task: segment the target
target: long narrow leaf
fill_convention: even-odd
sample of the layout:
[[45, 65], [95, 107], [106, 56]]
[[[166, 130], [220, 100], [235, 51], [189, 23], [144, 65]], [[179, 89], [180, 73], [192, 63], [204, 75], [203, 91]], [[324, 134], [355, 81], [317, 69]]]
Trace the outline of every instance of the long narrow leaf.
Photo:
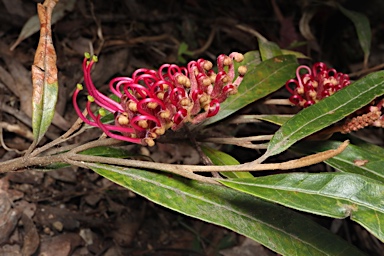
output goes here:
[[256, 240], [271, 249], [283, 255], [363, 255], [360, 251], [333, 234], [299, 214], [284, 208], [258, 199], [254, 197], [223, 186], [204, 184], [178, 177], [173, 177], [167, 174], [99, 164], [87, 163], [87, 166], [104, 177], [137, 193], [156, 203], [186, 215], [225, 227]]
[[358, 38], [362, 49], [364, 53], [364, 63], [366, 64], [368, 60], [370, 52], [372, 34], [371, 31], [369, 19], [364, 15], [360, 13], [345, 9], [345, 8], [340, 5], [337, 5], [341, 12], [353, 22], [355, 27]]
[[223, 184], [227, 186], [249, 194], [299, 210], [326, 216], [336, 218], [344, 218], [350, 216], [350, 218], [363, 226], [383, 242], [384, 240], [384, 185], [371, 179], [357, 174], [341, 173], [321, 173], [317, 174], [301, 173], [272, 175], [258, 178], [248, 179], [236, 179], [219, 181]]
[[283, 124], [283, 125], [275, 134], [268, 146], [268, 148], [264, 156], [265, 158], [282, 152], [298, 141], [342, 119], [355, 111], [368, 104], [375, 98], [384, 94], [384, 71], [380, 71], [369, 75], [364, 78], [353, 83], [329, 97], [324, 99], [317, 103], [303, 110]]
[[261, 56], [262, 60], [265, 61], [272, 58], [276, 56], [283, 55], [282, 51], [280, 48], [276, 43], [269, 41], [262, 40], [258, 39], [258, 43]]
[[58, 94], [58, 85], [56, 61], [56, 55], [52, 40], [51, 23], [51, 19], [52, 11], [57, 1], [50, 0], [52, 1], [45, 1], [44, 4], [38, 4], [38, 14], [41, 25], [40, 30], [40, 40], [36, 52], [34, 62], [32, 66], [32, 79], [33, 85], [32, 108], [32, 123], [34, 138], [34, 144], [38, 143], [44, 135], [50, 125], [54, 115]]
[[259, 63], [258, 54], [257, 52], [249, 52], [244, 55], [245, 59], [241, 64], [247, 66], [248, 71], [238, 89], [238, 93], [228, 98], [227, 100], [220, 104], [220, 110], [218, 114], [205, 122], [204, 126], [218, 121], [228, 116], [249, 104], [268, 95], [282, 87], [288, 79], [292, 78], [298, 65], [294, 56], [288, 55], [278, 56], [263, 62]]

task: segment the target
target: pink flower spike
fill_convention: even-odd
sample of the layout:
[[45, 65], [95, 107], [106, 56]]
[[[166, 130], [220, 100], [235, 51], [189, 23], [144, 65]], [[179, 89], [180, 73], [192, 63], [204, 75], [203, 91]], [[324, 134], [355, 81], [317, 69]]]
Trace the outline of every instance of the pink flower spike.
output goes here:
[[74, 107], [76, 112], [80, 119], [82, 119], [84, 123], [85, 123], [91, 126], [97, 126], [95, 122], [93, 122], [84, 116], [77, 103], [77, 97], [79, 93], [82, 89], [82, 87], [80, 83], [79, 85], [78, 83], [77, 88], [74, 93], [72, 98], [73, 104]]
[[171, 92], [169, 97], [171, 102], [175, 107], [179, 107], [180, 105], [181, 100], [186, 98], [187, 95], [185, 89], [178, 87], [179, 88], [174, 88]]
[[123, 141], [125, 141], [138, 144], [142, 144], [146, 145], [142, 142], [142, 139], [138, 138], [133, 138], [117, 134], [113, 133], [104, 126], [106, 125], [103, 125], [100, 119], [101, 117], [99, 114], [97, 118], [96, 119], [96, 123], [97, 121], [98, 125], [101, 129], [108, 137]]
[[220, 109], [220, 105], [218, 101], [216, 100], [212, 100], [210, 103], [207, 117], [210, 117], [214, 116], [218, 113]]
[[87, 96], [88, 100], [86, 106], [87, 112], [88, 110], [88, 115], [89, 115], [91, 119], [95, 121], [97, 119], [95, 115], [93, 113], [91, 109], [91, 105], [94, 101], [93, 97], [89, 95], [88, 94], [88, 98]]
[[[164, 80], [160, 80], [153, 84], [150, 89], [151, 95], [156, 95], [156, 93], [160, 92], [164, 92], [169, 89], [173, 90], [174, 86], [171, 82]], [[166, 88], [167, 85], [168, 88]]]
[[88, 59], [84, 58], [83, 64], [84, 82], [89, 93], [94, 99], [97, 104], [111, 112], [122, 111], [123, 111], [119, 103], [118, 103], [104, 95], [99, 92], [94, 85], [92, 80], [91, 77], [90, 73], [93, 65], [97, 59], [94, 55], [92, 59], [88, 64]]
[[296, 77], [298, 81], [298, 86], [303, 87], [303, 85], [302, 76], [304, 76], [304, 75], [300, 75], [300, 71], [301, 69], [305, 69], [307, 70], [309, 75], [312, 75], [311, 69], [308, 67], [304, 65], [299, 66], [296, 70]]
[[203, 94], [204, 93], [203, 90], [199, 90], [197, 89], [193, 91], [192, 90], [191, 97], [193, 102], [194, 102], [200, 98]]
[[321, 62], [317, 62], [319, 63], [315, 63], [312, 67], [312, 74], [315, 78], [316, 77], [323, 72], [323, 71], [328, 69], [325, 63]]
[[227, 56], [224, 54], [222, 54], [217, 57], [217, 62], [218, 72], [224, 71], [224, 61]]
[[187, 115], [187, 110], [183, 109], [181, 109], [174, 115], [173, 122], [177, 125], [183, 122], [184, 118], [185, 119]]
[[[146, 121], [153, 121], [156, 125], [157, 126], [161, 126], [161, 122], [155, 117], [150, 115], [144, 116], [146, 115], [138, 115], [133, 118], [132, 119], [130, 123], [133, 128], [137, 130], [143, 131], [149, 129], [147, 128], [151, 128], [149, 123]], [[143, 128], [145, 127], [140, 126], [140, 123], [143, 124], [145, 124], [146, 122], [147, 127]], [[139, 122], [141, 121], [145, 121], [144, 122]]]
[[[298, 81], [294, 79], [289, 79], [291, 80], [288, 80], [285, 84], [286, 89], [292, 94], [294, 94], [294, 91], [298, 85]], [[293, 84], [296, 86], [293, 88], [293, 91], [290, 86], [288, 85]]]
[[135, 92], [139, 94], [140, 97], [145, 98], [150, 95], [151, 95], [150, 91], [145, 87], [139, 84], [133, 83], [127, 83], [129, 84], [125, 84], [123, 88], [124, 95], [125, 95], [130, 99], [135, 102], [138, 102], [139, 100], [134, 94], [133, 96], [131, 92]]
[[[241, 82], [246, 72], [245, 66], [240, 66], [238, 71], [239, 75], [234, 82], [234, 61], [240, 62], [244, 56], [233, 52], [230, 56], [224, 55], [218, 56], [218, 64], [219, 70], [217, 75], [212, 68], [213, 64], [209, 60], [200, 59], [188, 63], [187, 68], [171, 64], [164, 64], [157, 70], [153, 70], [142, 68], [135, 71], [131, 77], [119, 77], [112, 79], [109, 83], [110, 92], [121, 99], [118, 103], [98, 91], [91, 78], [91, 70], [98, 57], [87, 55], [83, 62], [84, 79], [89, 95], [89, 100], [86, 107], [89, 113], [88, 118], [82, 115], [76, 101], [80, 88], [74, 93], [73, 102], [76, 112], [83, 121], [90, 125], [99, 127], [106, 135], [116, 139], [143, 144], [150, 146], [154, 145], [154, 140], [163, 134], [169, 128], [176, 130], [182, 127], [185, 122], [197, 123], [217, 114], [220, 108], [220, 102], [224, 101], [229, 94], [237, 93], [237, 88]], [[114, 124], [105, 124], [100, 120], [106, 109], [115, 115]], [[97, 115], [92, 112], [91, 105], [92, 101], [101, 108]], [[228, 74], [223, 70], [228, 70]]]
[[296, 94], [294, 95], [293, 95], [289, 98], [290, 102], [294, 104], [295, 105], [303, 107], [304, 103], [302, 103], [303, 101], [303, 99], [300, 95]]
[[215, 98], [218, 97], [221, 93], [223, 89], [224, 84], [225, 84], [232, 81], [229, 81], [228, 76], [227, 76], [225, 71], [221, 71], [216, 75], [216, 79], [215, 80], [213, 89], [211, 93], [209, 94], [213, 97], [211, 98]]
[[128, 77], [117, 77], [113, 79], [109, 82], [109, 87], [112, 93], [113, 93], [120, 98], [121, 98], [122, 95], [120, 87], [125, 84], [133, 81], [134, 80]]
[[182, 73], [182, 69], [178, 66], [173, 64], [169, 66], [168, 69], [168, 73], [167, 71], [168, 77], [169, 78], [172, 80], [173, 80], [176, 74], [181, 73]]
[[[230, 84], [226, 85], [223, 89], [223, 93], [228, 96], [230, 94], [237, 93], [237, 87], [232, 84]], [[223, 102], [225, 100], [224, 98]], [[218, 101], [221, 102], [223, 101]]]
[[[289, 99], [293, 104], [302, 107], [307, 107], [314, 104], [320, 100], [331, 95], [337, 91], [350, 84], [349, 78], [346, 74], [339, 73], [334, 69], [328, 69], [324, 63], [320, 62], [315, 64], [310, 68], [303, 65], [298, 67], [296, 70], [296, 79], [291, 79], [286, 82], [285, 87], [292, 95]], [[306, 69], [308, 73], [300, 75], [300, 72], [302, 69]], [[294, 88], [290, 87], [291, 84], [295, 84]]]

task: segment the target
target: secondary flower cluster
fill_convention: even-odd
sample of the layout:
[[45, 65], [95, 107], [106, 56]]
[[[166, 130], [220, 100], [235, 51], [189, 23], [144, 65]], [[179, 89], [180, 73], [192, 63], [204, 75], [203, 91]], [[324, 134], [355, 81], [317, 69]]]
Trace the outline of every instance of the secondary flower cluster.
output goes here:
[[[217, 73], [212, 70], [213, 64], [209, 61], [202, 59], [189, 62], [186, 68], [171, 64], [164, 64], [157, 70], [153, 70], [142, 68], [135, 71], [131, 77], [119, 77], [112, 79], [109, 83], [109, 87], [112, 93], [119, 98], [119, 102], [113, 100], [97, 90], [91, 79], [91, 70], [98, 57], [86, 54], [83, 63], [84, 82], [89, 94], [87, 105], [89, 119], [83, 115], [77, 103], [77, 97], [82, 87], [79, 83], [73, 97], [74, 108], [81, 119], [86, 123], [92, 126], [98, 127], [108, 136], [116, 139], [150, 146], [154, 146], [154, 140], [163, 134], [169, 129], [178, 130], [186, 121], [195, 124], [215, 115], [219, 112], [221, 102], [225, 101], [229, 95], [237, 93], [237, 89], [246, 73], [246, 67], [241, 65], [238, 69], [238, 75], [235, 80], [235, 73], [234, 62], [241, 62], [244, 58], [242, 54], [233, 51], [229, 56], [222, 54], [217, 59]], [[101, 119], [106, 109], [114, 114], [114, 124], [103, 123]], [[101, 108], [97, 115], [91, 111], [91, 103], [95, 102]]]
[[359, 130], [364, 128], [368, 126], [372, 126], [384, 128], [384, 116], [381, 109], [384, 109], [384, 98], [380, 97], [382, 98], [375, 99], [370, 105], [363, 108], [357, 111], [347, 118], [342, 128], [341, 133], [347, 133]]
[[[304, 65], [299, 66], [296, 71], [296, 79], [290, 79], [285, 83], [286, 89], [293, 95], [288, 99], [295, 105], [304, 108], [314, 104], [320, 100], [331, 95], [337, 91], [349, 85], [351, 83], [348, 75], [338, 72], [334, 69], [327, 68], [325, 64], [321, 62], [313, 64], [312, 68]], [[341, 133], [347, 133], [361, 129], [368, 126], [384, 127], [384, 115], [382, 115], [382, 110], [384, 107], [384, 98], [375, 99], [370, 105], [359, 110], [347, 117], [341, 128]], [[303, 69], [307, 71], [304, 75], [299, 73]], [[290, 87], [293, 83], [293, 88]]]
[[[299, 66], [296, 71], [296, 79], [291, 79], [287, 81], [285, 85], [287, 89], [292, 95], [289, 99], [291, 103], [298, 106], [303, 108], [307, 107], [316, 103], [320, 100], [331, 95], [337, 91], [341, 89], [350, 84], [350, 80], [347, 74], [340, 73], [333, 69], [328, 68], [324, 63], [318, 62], [313, 65], [312, 68], [304, 65]], [[307, 73], [301, 75], [300, 72], [303, 69], [307, 70]], [[290, 88], [291, 84], [294, 84], [294, 89]]]

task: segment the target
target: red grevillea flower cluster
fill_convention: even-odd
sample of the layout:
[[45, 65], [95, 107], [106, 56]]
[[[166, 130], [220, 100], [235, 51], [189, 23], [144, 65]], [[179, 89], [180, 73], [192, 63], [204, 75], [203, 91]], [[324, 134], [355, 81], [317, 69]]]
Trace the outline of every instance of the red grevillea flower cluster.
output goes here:
[[[285, 85], [287, 89], [292, 95], [288, 100], [295, 105], [304, 108], [314, 104], [320, 100], [331, 95], [337, 91], [349, 85], [351, 83], [348, 75], [338, 72], [334, 69], [327, 68], [325, 64], [321, 62], [313, 64], [312, 68], [304, 65], [298, 67], [296, 71], [296, 79], [291, 79], [287, 81]], [[382, 115], [382, 110], [384, 107], [384, 98], [380, 98], [373, 101], [370, 105], [358, 110], [345, 119], [344, 123], [341, 127], [341, 133], [347, 133], [358, 130], [369, 126], [384, 127], [384, 115]], [[299, 74], [304, 68], [308, 72], [304, 74]], [[293, 89], [291, 86], [293, 83]]]
[[[131, 77], [119, 77], [112, 79], [109, 83], [110, 91], [119, 98], [119, 102], [113, 100], [97, 90], [91, 79], [91, 70], [98, 57], [86, 54], [83, 62], [84, 82], [89, 94], [87, 105], [89, 119], [83, 115], [77, 103], [77, 97], [82, 87], [79, 83], [73, 97], [73, 102], [76, 112], [83, 121], [89, 125], [98, 127], [108, 136], [116, 139], [150, 146], [154, 146], [154, 140], [163, 134], [169, 129], [178, 130], [184, 123], [189, 122], [195, 124], [215, 115], [219, 112], [221, 102], [225, 101], [229, 95], [237, 93], [237, 89], [246, 73], [246, 67], [241, 65], [238, 69], [239, 75], [235, 78], [234, 62], [241, 62], [244, 58], [242, 54], [233, 51], [229, 56], [222, 54], [217, 59], [217, 73], [212, 70], [213, 64], [209, 61], [202, 59], [189, 62], [187, 67], [182, 67], [172, 64], [164, 64], [157, 70], [153, 70], [142, 68], [135, 71]], [[114, 124], [102, 123], [101, 118], [105, 113], [106, 109], [114, 114]], [[97, 115], [91, 111], [91, 103], [95, 103], [101, 108]]]
[[[340, 73], [333, 69], [328, 68], [324, 63], [318, 62], [313, 65], [312, 68], [304, 65], [299, 66], [296, 71], [296, 79], [291, 79], [287, 81], [285, 85], [287, 89], [292, 95], [289, 99], [291, 103], [298, 106], [303, 108], [307, 107], [316, 103], [320, 100], [331, 95], [337, 91], [341, 89], [350, 84], [350, 80], [347, 74]], [[300, 71], [304, 69], [308, 72], [301, 75]], [[292, 83], [294, 85], [293, 90], [291, 87]]]

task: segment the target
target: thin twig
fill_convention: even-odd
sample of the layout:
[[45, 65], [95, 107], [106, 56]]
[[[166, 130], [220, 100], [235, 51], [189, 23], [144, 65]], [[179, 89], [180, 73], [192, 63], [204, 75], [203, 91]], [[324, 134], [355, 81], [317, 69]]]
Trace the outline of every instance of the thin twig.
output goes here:
[[[213, 164], [213, 163], [209, 157], [203, 152], [200, 146], [197, 142], [194, 135], [191, 133], [188, 127], [189, 126], [185, 126], [185, 128], [187, 131], [187, 132], [189, 135], [190, 140], [194, 146], [203, 162], [204, 165], [208, 166], [212, 166]], [[216, 178], [221, 178], [220, 174], [217, 172], [211, 172], [212, 176]]]
[[206, 142], [210, 142], [228, 144], [235, 144], [246, 143], [254, 141], [268, 141], [274, 136], [272, 135], [260, 135], [258, 136], [252, 136], [236, 138], [234, 137], [223, 137], [219, 138], [217, 137], [209, 138], [205, 138], [204, 141]]
[[287, 99], [268, 99], [264, 101], [263, 104], [270, 105], [280, 105], [295, 106]]
[[10, 124], [6, 122], [0, 122], [0, 128], [2, 128], [8, 131], [9, 132], [15, 133], [31, 141], [33, 141], [33, 136], [32, 132], [25, 127], [26, 126], [22, 127], [21, 125], [17, 124]]
[[366, 68], [362, 70], [359, 70], [359, 71], [348, 74], [351, 77], [359, 77], [365, 74], [368, 74], [373, 72], [384, 68], [384, 63], [380, 64], [376, 66], [370, 68]]
[[102, 146], [106, 146], [119, 145], [125, 143], [122, 141], [110, 138], [106, 138], [108, 139], [103, 139], [89, 142], [84, 144], [69, 151], [68, 154], [72, 155], [77, 153], [88, 149]]
[[235, 27], [250, 34], [254, 36], [263, 42], [268, 42], [268, 40], [258, 32], [250, 27], [246, 25], [244, 25], [238, 24], [240, 25], [236, 25]]
[[214, 26], [211, 30], [208, 38], [204, 45], [198, 49], [192, 51], [192, 55], [195, 56], [197, 56], [204, 52], [209, 48], [213, 41], [215, 34], [216, 30]]
[[[233, 124], [248, 123], [252, 123], [261, 122], [262, 119], [267, 117], [270, 115], [239, 115], [239, 116], [230, 120], [229, 123]], [[293, 115], [277, 115], [275, 116], [286, 117], [293, 117]]]
[[266, 141], [271, 139], [273, 135], [259, 135], [261, 136], [255, 136], [237, 138], [231, 137], [224, 138], [226, 137], [220, 138], [206, 138], [202, 140], [205, 142], [211, 142], [221, 144], [225, 144], [234, 145], [246, 148], [255, 149], [266, 149], [268, 145], [264, 144], [253, 144], [252, 141]]
[[[23, 112], [18, 110], [18, 109], [10, 107], [3, 103], [1, 104], [0, 105], [0, 110], [1, 110], [15, 117], [19, 120], [26, 125], [31, 128], [32, 126], [31, 119]], [[45, 135], [48, 138], [52, 140], [54, 140], [58, 136], [48, 131]]]
[[213, 172], [211, 171], [222, 172], [260, 171], [269, 170], [285, 170], [304, 167], [321, 162], [335, 156], [343, 151], [348, 146], [349, 141], [344, 142], [336, 149], [330, 150], [301, 158], [281, 163], [265, 164], [258, 164], [257, 160], [252, 162], [238, 165], [217, 166], [178, 165], [141, 161], [137, 160], [119, 159], [111, 157], [105, 157], [76, 154], [75, 152], [81, 151], [91, 147], [120, 142], [112, 139], [105, 139], [88, 143], [79, 147], [80, 149], [74, 149], [65, 153], [57, 155], [40, 157], [22, 157], [4, 162], [0, 164], [0, 172], [2, 173], [19, 170], [33, 166], [46, 166], [55, 163], [62, 162], [79, 165], [86, 167], [97, 167], [91, 163], [100, 163], [131, 167], [143, 168], [163, 171], [176, 174], [185, 177], [209, 183], [218, 183], [211, 178], [198, 175], [193, 172]]
[[171, 164], [141, 161], [137, 160], [119, 159], [111, 157], [106, 157], [83, 155], [76, 154], [70, 156], [70, 160], [89, 162], [110, 164], [130, 167], [145, 168], [175, 173], [194, 172], [213, 172], [211, 171], [224, 172], [260, 171], [271, 170], [285, 170], [299, 168], [322, 162], [323, 161], [335, 156], [342, 152], [348, 145], [350, 141], [344, 141], [339, 147], [339, 148], [326, 151], [281, 163], [277, 163], [259, 164], [254, 161], [247, 163], [238, 165], [218, 166], [177, 165]]
[[13, 151], [20, 155], [24, 153], [26, 151], [19, 151], [18, 149], [10, 148], [5, 144], [3, 137], [3, 129], [1, 125], [1, 122], [0, 125], [0, 145], [7, 151]]
[[[199, 175], [195, 174], [195, 173], [184, 170], [168, 169], [170, 170], [162, 170], [169, 173], [171, 173], [187, 178], [194, 180], [212, 184], [219, 184], [217, 181], [212, 178]], [[84, 162], [80, 162], [82, 165], [90, 169], [92, 169], [92, 167], [96, 168], [100, 168], [101, 167], [97, 165], [97, 163]], [[118, 173], [125, 174], [125, 172], [123, 171], [121, 172], [114, 169], [113, 171]], [[76, 161], [72, 163], [77, 163]], [[129, 170], [126, 171], [129, 172]]]
[[[34, 157], [47, 150], [53, 147], [70, 139], [76, 136], [77, 136], [83, 132], [88, 128], [84, 127], [77, 132], [75, 134], [74, 132], [79, 129], [79, 128], [83, 123], [82, 119], [78, 118], [68, 131], [59, 137], [52, 141], [39, 148], [36, 149], [32, 152], [31, 152], [30, 156]], [[87, 112], [86, 108], [83, 112], [83, 115], [86, 116]]]

